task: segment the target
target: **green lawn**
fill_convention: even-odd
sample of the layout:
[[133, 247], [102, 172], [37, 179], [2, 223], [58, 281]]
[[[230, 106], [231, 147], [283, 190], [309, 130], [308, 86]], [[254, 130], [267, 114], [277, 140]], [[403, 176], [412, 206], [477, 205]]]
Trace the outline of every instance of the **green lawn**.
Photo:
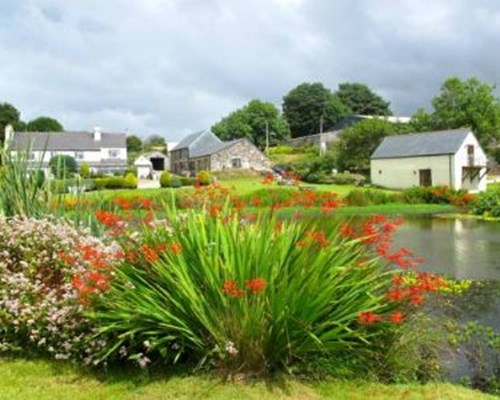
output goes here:
[[306, 382], [290, 379], [277, 379], [247, 383], [224, 383], [218, 378], [206, 376], [186, 376], [148, 375], [140, 371], [124, 373], [95, 374], [82, 372], [66, 364], [44, 361], [8, 360], [0, 360], [0, 399], [18, 400], [99, 399], [145, 399], [288, 399], [303, 399], [307, 400], [320, 399], [357, 400], [372, 399], [376, 400], [385, 399], [417, 400], [421, 399], [458, 400], [493, 400], [495, 397], [450, 384], [404, 385], [389, 385], [361, 382], [341, 382], [337, 381], [317, 383]]

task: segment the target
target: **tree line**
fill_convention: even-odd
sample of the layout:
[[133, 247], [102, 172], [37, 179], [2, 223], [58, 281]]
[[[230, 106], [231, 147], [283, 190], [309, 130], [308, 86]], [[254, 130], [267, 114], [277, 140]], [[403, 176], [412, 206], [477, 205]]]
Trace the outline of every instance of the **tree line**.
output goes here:
[[[392, 115], [389, 101], [383, 98], [366, 85], [361, 83], [341, 83], [336, 91], [332, 91], [319, 82], [301, 84], [291, 90], [283, 97], [282, 111], [272, 103], [256, 99], [225, 117], [211, 128], [223, 140], [247, 138], [263, 149], [266, 139], [266, 131], [272, 132], [270, 139], [272, 144], [278, 144], [286, 139], [316, 134], [322, 130], [326, 131], [347, 116], [356, 115], [369, 115], [388, 116]], [[420, 108], [414, 113], [409, 124], [393, 124], [383, 120], [366, 120], [342, 131], [338, 147], [340, 164], [347, 168], [356, 165], [358, 169], [370, 159], [365, 154], [371, 154], [386, 135], [430, 131], [468, 127], [473, 130], [484, 148], [489, 154], [500, 158], [498, 147], [500, 140], [500, 102], [494, 93], [495, 87], [474, 78], [462, 80], [454, 76], [444, 81], [437, 95], [433, 98], [431, 111]], [[363, 158], [363, 163], [355, 162], [355, 158]]]

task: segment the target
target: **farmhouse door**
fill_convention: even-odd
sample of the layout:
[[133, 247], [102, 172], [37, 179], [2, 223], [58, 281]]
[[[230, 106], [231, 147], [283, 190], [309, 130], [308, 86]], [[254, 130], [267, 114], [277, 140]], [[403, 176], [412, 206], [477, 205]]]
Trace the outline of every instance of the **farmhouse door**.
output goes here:
[[419, 170], [419, 176], [420, 186], [429, 187], [427, 186], [432, 186], [432, 174], [431, 169], [421, 169], [423, 170]]

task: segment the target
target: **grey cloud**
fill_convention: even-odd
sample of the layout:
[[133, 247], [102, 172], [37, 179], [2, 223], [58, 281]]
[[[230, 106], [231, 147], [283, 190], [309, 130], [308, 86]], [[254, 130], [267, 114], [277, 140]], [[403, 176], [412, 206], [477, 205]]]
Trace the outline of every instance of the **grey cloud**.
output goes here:
[[333, 89], [342, 81], [364, 81], [391, 101], [395, 113], [410, 115], [417, 107], [428, 105], [443, 80], [450, 75], [475, 76], [493, 84], [500, 81], [495, 56], [500, 44], [500, 4], [490, 1], [441, 0], [429, 1], [356, 0], [352, 1], [274, 0], [118, 0], [111, 2], [88, 0], [73, 2], [62, 0], [3, 0], [0, 5], [0, 12], [8, 16], [0, 27], [0, 86], [1, 100], [13, 102], [29, 118], [39, 114], [55, 115], [70, 129], [87, 129], [97, 122], [106, 130], [129, 130], [142, 134], [161, 133], [173, 141], [191, 130], [208, 126], [254, 97], [281, 103], [282, 95], [302, 81], [322, 81]]

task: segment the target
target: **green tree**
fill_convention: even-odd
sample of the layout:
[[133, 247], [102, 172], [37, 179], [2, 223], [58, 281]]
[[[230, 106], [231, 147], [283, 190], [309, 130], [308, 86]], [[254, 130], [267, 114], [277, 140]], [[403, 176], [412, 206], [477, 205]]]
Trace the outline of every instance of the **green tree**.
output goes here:
[[432, 100], [433, 110], [430, 114], [419, 108], [412, 118], [412, 125], [419, 131], [447, 129], [454, 129], [464, 127], [471, 128], [484, 148], [491, 153], [496, 145], [500, 140], [500, 101], [494, 94], [495, 87], [487, 84], [473, 77], [463, 81], [455, 76], [446, 80], [442, 85], [439, 94]]
[[390, 108], [390, 103], [372, 91], [367, 85], [359, 83], [353, 83], [348, 82], [340, 84], [336, 94], [338, 96], [342, 103], [349, 107], [353, 114], [366, 115], [380, 115], [387, 116], [392, 115]]
[[434, 120], [432, 114], [428, 113], [425, 109], [419, 108], [413, 115], [411, 119], [410, 124], [412, 126], [413, 130], [418, 132], [431, 131], [435, 129], [434, 127], [435, 125]]
[[145, 151], [156, 150], [166, 153], [168, 150], [167, 144], [164, 137], [154, 134], [155, 135], [151, 135], [143, 142], [143, 147]]
[[16, 128], [16, 124], [20, 123], [20, 112], [12, 105], [8, 103], [0, 103], [0, 142], [4, 142], [5, 127], [10, 124]]
[[370, 165], [370, 158], [372, 154], [386, 136], [393, 135], [402, 132], [400, 131], [409, 129], [400, 125], [391, 123], [381, 119], [367, 119], [341, 131], [339, 138], [335, 145], [335, 150], [337, 154], [337, 166], [340, 171], [346, 170], [360, 172], [365, 172], [369, 171]]
[[275, 105], [269, 102], [264, 102], [260, 100], [252, 100], [245, 106], [233, 112], [212, 127], [212, 132], [216, 134], [221, 140], [230, 140], [242, 138], [247, 138], [257, 146], [264, 149], [266, 143], [266, 127], [269, 131], [270, 144], [277, 144], [289, 136], [289, 128], [287, 123]]
[[130, 153], [139, 153], [142, 151], [143, 145], [141, 138], [135, 135], [129, 135], [131, 136], [127, 136], [126, 143], [127, 147], [127, 151]]
[[50, 159], [49, 164], [51, 171], [55, 176], [56, 178], [61, 179], [67, 178], [77, 172], [77, 165], [76, 161], [73, 157], [66, 155], [56, 155]]
[[35, 132], [62, 132], [64, 129], [61, 123], [55, 119], [50, 117], [44, 116], [40, 116], [29, 122], [26, 127], [28, 131]]
[[80, 167], [79, 171], [80, 177], [86, 179], [90, 178], [91, 174], [91, 172], [89, 164], [87, 162], [83, 162]]
[[321, 83], [304, 83], [291, 90], [283, 99], [283, 113], [290, 127], [291, 136], [295, 137], [303, 136], [320, 133], [320, 129], [322, 123], [324, 127], [329, 127], [337, 122], [342, 118], [352, 113], [350, 109], [335, 95]]

